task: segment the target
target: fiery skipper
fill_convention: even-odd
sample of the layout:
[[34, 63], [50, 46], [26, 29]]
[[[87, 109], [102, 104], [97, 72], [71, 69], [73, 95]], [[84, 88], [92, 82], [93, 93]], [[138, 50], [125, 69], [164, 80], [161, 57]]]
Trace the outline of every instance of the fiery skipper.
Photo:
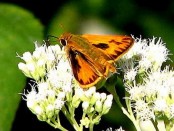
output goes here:
[[116, 67], [115, 69], [114, 62], [116, 61], [131, 48], [134, 42], [133, 38], [129, 36], [109, 35], [92, 35], [88, 34], [82, 35], [75, 35], [68, 33], [63, 33], [65, 34], [61, 35], [59, 39], [61, 44], [64, 46], [67, 55], [71, 65], [73, 73], [75, 78], [82, 88], [88, 88], [96, 84], [103, 78], [107, 78], [109, 72], [114, 73], [116, 72]]

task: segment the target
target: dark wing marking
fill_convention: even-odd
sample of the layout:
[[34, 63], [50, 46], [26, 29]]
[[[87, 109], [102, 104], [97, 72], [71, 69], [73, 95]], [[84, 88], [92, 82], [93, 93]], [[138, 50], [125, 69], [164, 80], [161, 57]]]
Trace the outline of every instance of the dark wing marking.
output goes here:
[[103, 76], [96, 70], [91, 61], [88, 60], [85, 55], [77, 51], [74, 51], [70, 49], [69, 53], [69, 57], [72, 68], [73, 73], [75, 78], [78, 82], [83, 88], [87, 88], [92, 86], [96, 84], [97, 82], [101, 80], [101, 76]]

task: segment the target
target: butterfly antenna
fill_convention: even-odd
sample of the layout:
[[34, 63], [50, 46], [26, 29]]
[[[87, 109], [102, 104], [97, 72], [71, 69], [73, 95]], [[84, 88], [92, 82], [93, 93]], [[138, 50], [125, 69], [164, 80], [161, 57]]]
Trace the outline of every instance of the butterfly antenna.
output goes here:
[[[58, 37], [51, 35], [47, 35], [46, 40], [47, 41], [45, 41], [47, 46], [52, 45], [49, 43], [56, 42], [57, 42]], [[50, 40], [50, 38], [54, 38], [54, 40]], [[56, 38], [56, 39], [55, 40], [55, 38]]]
[[47, 35], [46, 39], [48, 42], [50, 38], [54, 38], [58, 39], [58, 37], [51, 35]]

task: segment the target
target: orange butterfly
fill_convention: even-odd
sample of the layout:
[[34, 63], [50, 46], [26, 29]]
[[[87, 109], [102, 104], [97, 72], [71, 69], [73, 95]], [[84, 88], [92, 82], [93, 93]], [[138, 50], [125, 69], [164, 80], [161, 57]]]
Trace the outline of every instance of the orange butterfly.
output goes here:
[[109, 35], [92, 35], [88, 34], [82, 35], [75, 35], [68, 33], [63, 33], [65, 34], [61, 35], [59, 39], [61, 44], [64, 46], [72, 68], [73, 73], [75, 78], [82, 88], [88, 88], [96, 84], [103, 78], [107, 78], [109, 72], [115, 73], [116, 69], [114, 63], [124, 54], [131, 48], [134, 42], [133, 38], [129, 36]]

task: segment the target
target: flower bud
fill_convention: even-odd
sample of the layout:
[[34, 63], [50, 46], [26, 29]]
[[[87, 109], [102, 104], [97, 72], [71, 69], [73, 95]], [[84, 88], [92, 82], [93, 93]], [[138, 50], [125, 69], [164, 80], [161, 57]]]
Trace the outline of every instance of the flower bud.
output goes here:
[[102, 102], [98, 100], [97, 102], [96, 100], [95, 109], [96, 111], [100, 113], [102, 111], [102, 107], [103, 103]]
[[87, 128], [89, 127], [90, 121], [88, 117], [83, 118], [85, 119], [80, 120], [81, 124]]
[[32, 60], [32, 56], [30, 52], [25, 52], [21, 58], [26, 62], [30, 62]]
[[46, 114], [48, 119], [51, 119], [54, 115], [55, 111], [54, 113], [55, 108], [54, 107], [52, 104], [49, 104], [46, 108]]
[[84, 112], [87, 112], [88, 110], [89, 104], [90, 103], [86, 101], [82, 103], [82, 107]]

